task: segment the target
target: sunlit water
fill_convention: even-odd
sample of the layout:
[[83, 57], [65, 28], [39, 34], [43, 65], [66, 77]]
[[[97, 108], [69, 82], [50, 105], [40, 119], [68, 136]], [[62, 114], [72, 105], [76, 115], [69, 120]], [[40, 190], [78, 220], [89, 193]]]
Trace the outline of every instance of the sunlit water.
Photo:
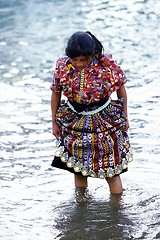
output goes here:
[[[41, 239], [51, 240], [55, 239], [76, 240], [146, 239], [160, 239], [160, 179], [159, 175], [160, 137], [160, 104], [159, 100], [160, 96], [160, 70], [159, 66], [160, 58], [160, 14], [160, 4], [157, 0], [135, 1], [95, 1], [88, 0], [84, 1], [72, 0], [60, 1], [52, 0], [30, 0], [26, 1], [16, 0], [0, 0], [0, 7], [0, 138], [0, 183], [1, 187], [0, 198], [0, 240], [32, 240]], [[73, 180], [73, 176], [69, 173], [54, 169], [50, 167], [54, 142], [51, 132], [50, 93], [49, 87], [52, 75], [52, 69], [56, 60], [63, 52], [66, 40], [76, 30], [90, 30], [102, 41], [107, 52], [112, 53], [114, 58], [121, 64], [128, 78], [127, 88], [130, 125], [129, 133], [134, 155], [134, 161], [130, 164], [128, 172], [122, 175], [124, 189], [123, 194], [118, 203], [109, 193], [108, 187], [105, 180], [89, 179], [89, 184], [86, 203], [77, 203]]]

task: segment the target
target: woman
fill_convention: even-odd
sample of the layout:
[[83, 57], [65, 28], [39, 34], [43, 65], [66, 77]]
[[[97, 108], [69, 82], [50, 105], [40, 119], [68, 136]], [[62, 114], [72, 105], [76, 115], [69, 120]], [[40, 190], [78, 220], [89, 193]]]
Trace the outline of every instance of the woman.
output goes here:
[[[127, 131], [129, 127], [127, 115], [127, 96], [125, 88], [126, 78], [124, 73], [120, 67], [112, 60], [112, 56], [103, 54], [103, 47], [100, 41], [94, 35], [89, 32], [79, 32], [73, 34], [69, 40], [65, 51], [66, 55], [57, 60], [56, 68], [54, 73], [53, 80], [51, 87], [52, 92], [51, 101], [52, 119], [53, 135], [58, 139], [60, 144], [55, 151], [55, 157], [51, 166], [68, 170], [75, 174], [75, 184], [76, 188], [87, 188], [87, 176], [94, 177], [105, 178], [108, 182], [111, 193], [119, 195], [122, 191], [122, 186], [120, 174], [128, 170], [127, 166], [132, 157]], [[111, 100], [111, 94], [116, 90], [118, 100]], [[61, 101], [62, 91], [67, 100]]]

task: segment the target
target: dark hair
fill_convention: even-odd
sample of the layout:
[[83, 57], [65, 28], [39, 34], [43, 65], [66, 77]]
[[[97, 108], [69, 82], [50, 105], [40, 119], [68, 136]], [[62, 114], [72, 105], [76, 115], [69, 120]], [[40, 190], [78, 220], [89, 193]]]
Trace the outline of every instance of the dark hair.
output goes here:
[[87, 31], [86, 32], [78, 31], [73, 34], [68, 41], [67, 46], [65, 50], [66, 55], [71, 58], [75, 58], [81, 55], [86, 56], [93, 56], [97, 54], [102, 54], [103, 46], [101, 43], [91, 32]]

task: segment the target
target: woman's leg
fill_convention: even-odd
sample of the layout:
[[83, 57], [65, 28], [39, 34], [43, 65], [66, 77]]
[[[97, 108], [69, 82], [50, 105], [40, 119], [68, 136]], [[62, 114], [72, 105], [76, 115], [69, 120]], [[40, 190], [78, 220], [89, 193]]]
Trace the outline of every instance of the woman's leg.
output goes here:
[[84, 203], [87, 202], [86, 194], [87, 186], [88, 185], [87, 182], [87, 177], [82, 176], [76, 174], [74, 175], [75, 177], [76, 196], [76, 201], [80, 203]]
[[81, 176], [76, 174], [74, 175], [75, 177], [75, 187], [78, 188], [87, 188], [87, 184], [88, 186], [87, 181], [87, 177]]
[[116, 194], [121, 194], [123, 189], [122, 188], [122, 184], [120, 176], [116, 176], [112, 178], [106, 178], [106, 180], [108, 183], [111, 193]]

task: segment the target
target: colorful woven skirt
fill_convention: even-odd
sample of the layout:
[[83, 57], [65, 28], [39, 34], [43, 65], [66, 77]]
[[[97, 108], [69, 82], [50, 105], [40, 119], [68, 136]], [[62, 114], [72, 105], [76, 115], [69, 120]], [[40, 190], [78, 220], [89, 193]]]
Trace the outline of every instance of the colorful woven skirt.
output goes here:
[[51, 165], [60, 168], [68, 170], [71, 172], [87, 176], [103, 178], [110, 177], [110, 178], [120, 174], [128, 169], [128, 164], [132, 159], [132, 153], [127, 132], [124, 129], [126, 119], [122, 110], [123, 99], [115, 100], [109, 99], [102, 107], [94, 107], [78, 113], [74, 109], [71, 104], [66, 101], [62, 101], [56, 115], [56, 121], [60, 127], [61, 133], [60, 139], [56, 141], [56, 145], [54, 151], [54, 155], [55, 157]]

